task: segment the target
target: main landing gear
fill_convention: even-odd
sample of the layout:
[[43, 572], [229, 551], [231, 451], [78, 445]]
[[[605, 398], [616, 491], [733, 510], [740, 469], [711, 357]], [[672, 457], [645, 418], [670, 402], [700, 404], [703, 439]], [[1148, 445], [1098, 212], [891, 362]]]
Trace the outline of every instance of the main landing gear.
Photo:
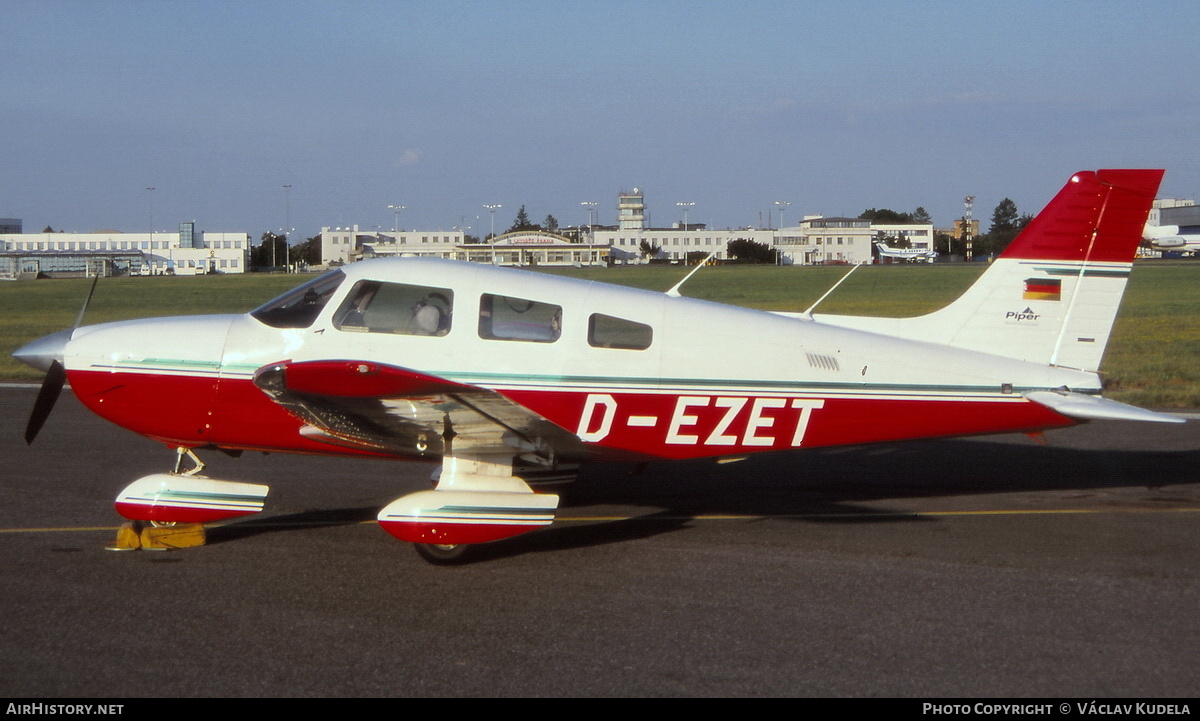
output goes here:
[[[435, 489], [408, 494], [390, 503], [378, 513], [378, 522], [389, 534], [414, 544], [419, 556], [431, 563], [444, 565], [464, 562], [476, 545], [515, 536], [552, 523], [559, 500], [557, 494], [537, 493], [520, 477], [514, 474], [512, 452], [474, 449], [470, 455], [445, 456]], [[125, 487], [115, 501], [116, 510], [129, 521], [121, 526], [110, 550], [160, 550], [200, 546], [207, 542], [204, 524], [261, 512], [269, 490], [267, 486], [212, 479], [199, 474], [204, 465], [192, 450], [180, 447], [173, 472], [148, 475]]]
[[[162, 550], [197, 546], [206, 544], [204, 524], [256, 513], [262, 511], [269, 488], [263, 485], [218, 480], [199, 475], [204, 465], [191, 449], [179, 447], [173, 472], [153, 474], [139, 479], [122, 490], [115, 502], [116, 510], [129, 521], [119, 528], [115, 542], [109, 546], [109, 550]], [[184, 459], [191, 460], [192, 466], [184, 470]]]
[[394, 501], [380, 511], [378, 521], [387, 532], [401, 540], [414, 543], [417, 553], [428, 562], [444, 565], [463, 562], [471, 552], [471, 546], [518, 535], [552, 523], [559, 499], [558, 495], [534, 492], [525, 481], [513, 474], [513, 458], [511, 452], [485, 452], [478, 450], [469, 456], [445, 456], [435, 490], [412, 493]]
[[471, 544], [437, 544], [415, 543], [414, 547], [420, 557], [430, 563], [437, 565], [453, 565], [468, 560], [475, 545]]

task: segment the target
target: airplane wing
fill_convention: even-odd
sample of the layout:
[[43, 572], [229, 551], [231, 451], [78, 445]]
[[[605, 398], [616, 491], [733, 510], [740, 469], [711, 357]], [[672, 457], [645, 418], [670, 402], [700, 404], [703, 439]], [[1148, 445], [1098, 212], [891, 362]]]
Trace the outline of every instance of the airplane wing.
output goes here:
[[583, 452], [578, 437], [494, 391], [387, 364], [352, 360], [323, 360], [271, 364], [258, 370], [253, 379], [257, 387], [307, 425], [300, 431], [306, 437], [339, 446], [414, 457], [509, 455], [537, 465], [552, 466], [560, 460]]

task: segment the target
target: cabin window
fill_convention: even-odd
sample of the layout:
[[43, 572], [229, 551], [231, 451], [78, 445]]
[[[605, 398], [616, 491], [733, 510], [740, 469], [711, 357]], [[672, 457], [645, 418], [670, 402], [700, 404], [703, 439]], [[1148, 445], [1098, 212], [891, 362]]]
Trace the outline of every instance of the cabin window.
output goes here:
[[305, 328], [311, 325], [346, 276], [339, 269], [325, 274], [296, 288], [252, 311], [251, 315], [264, 324], [278, 328]]
[[429, 336], [445, 336], [451, 328], [453, 290], [442, 288], [375, 281], [358, 281], [334, 315], [334, 327], [343, 331]]
[[601, 314], [592, 314], [589, 320], [588, 341], [591, 346], [605, 348], [640, 350], [646, 349], [651, 345], [653, 332], [649, 325]]
[[489, 294], [484, 294], [481, 298], [479, 326], [480, 338], [537, 342], [554, 342], [561, 336], [562, 306], [525, 299]]

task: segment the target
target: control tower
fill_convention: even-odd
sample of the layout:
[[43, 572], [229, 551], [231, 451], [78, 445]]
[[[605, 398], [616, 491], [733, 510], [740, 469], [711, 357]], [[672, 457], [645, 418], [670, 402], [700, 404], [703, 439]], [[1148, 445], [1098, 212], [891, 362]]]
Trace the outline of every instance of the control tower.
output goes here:
[[632, 192], [621, 191], [618, 200], [618, 217], [620, 230], [639, 230], [645, 228], [645, 211], [644, 194], [640, 189], [635, 187]]

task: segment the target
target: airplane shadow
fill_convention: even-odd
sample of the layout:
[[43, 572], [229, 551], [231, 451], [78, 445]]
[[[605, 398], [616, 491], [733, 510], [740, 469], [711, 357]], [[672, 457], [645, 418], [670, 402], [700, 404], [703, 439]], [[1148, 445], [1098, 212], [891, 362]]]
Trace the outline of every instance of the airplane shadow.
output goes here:
[[614, 503], [667, 504], [677, 512], [794, 515], [854, 514], [856, 503], [898, 498], [917, 498], [1045, 491], [1089, 491], [1134, 486], [1153, 488], [1194, 482], [1194, 470], [1200, 458], [1200, 449], [1168, 451], [1088, 450], [976, 440], [928, 441], [759, 455], [724, 465], [710, 461], [654, 462], [642, 468], [632, 464], [587, 468], [570, 492], [570, 505]]
[[219, 525], [210, 526], [206, 530], [207, 544], [212, 545], [246, 538], [262, 534], [307, 529], [354, 525], [374, 520], [382, 506], [332, 509], [317, 509], [266, 517], [241, 520]]
[[[1171, 451], [1089, 450], [966, 438], [755, 455], [739, 462], [722, 464], [709, 460], [636, 463], [602, 463], [586, 466], [577, 481], [556, 491], [562, 496], [561, 510], [611, 505], [647, 508], [644, 515], [623, 514], [620, 520], [563, 524], [473, 549], [469, 561], [491, 560], [529, 553], [625, 542], [688, 528], [698, 515], [734, 515], [783, 517], [806, 523], [924, 523], [936, 521], [900, 507], [892, 509], [879, 501], [1055, 491], [1085, 498], [1110, 488], [1137, 487], [1153, 489], [1194, 482], [1194, 471], [1200, 461], [1200, 449]], [[222, 542], [257, 534], [315, 527], [349, 525], [374, 519], [379, 507], [308, 511], [234, 523], [211, 529], [210, 542]], [[1200, 503], [1195, 489], [1186, 489], [1184, 503]]]

